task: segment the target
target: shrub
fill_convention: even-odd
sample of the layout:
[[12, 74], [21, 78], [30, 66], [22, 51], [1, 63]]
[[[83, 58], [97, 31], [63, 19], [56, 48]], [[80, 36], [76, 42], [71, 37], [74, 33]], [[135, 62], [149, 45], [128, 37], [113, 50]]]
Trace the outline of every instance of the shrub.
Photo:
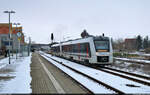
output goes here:
[[132, 54], [122, 53], [116, 52], [112, 54], [114, 55], [112, 56], [117, 57], [137, 57], [140, 56], [136, 54]]
[[146, 53], [150, 53], [150, 48], [146, 48], [145, 51]]

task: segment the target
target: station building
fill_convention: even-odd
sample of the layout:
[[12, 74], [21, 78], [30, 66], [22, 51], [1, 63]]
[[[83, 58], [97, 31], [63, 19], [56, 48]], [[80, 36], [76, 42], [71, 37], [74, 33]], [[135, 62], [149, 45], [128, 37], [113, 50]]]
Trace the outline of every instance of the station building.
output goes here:
[[[0, 50], [6, 49], [10, 49], [12, 52], [12, 50], [15, 51], [18, 49], [19, 45], [19, 39], [20, 41], [20, 45], [23, 45], [24, 43], [24, 35], [22, 31], [22, 27], [13, 27], [11, 22], [10, 27], [10, 31], [11, 35], [10, 46], [9, 45], [9, 24], [7, 23], [0, 23]], [[17, 33], [20, 32], [21, 33], [21, 37], [18, 39]]]

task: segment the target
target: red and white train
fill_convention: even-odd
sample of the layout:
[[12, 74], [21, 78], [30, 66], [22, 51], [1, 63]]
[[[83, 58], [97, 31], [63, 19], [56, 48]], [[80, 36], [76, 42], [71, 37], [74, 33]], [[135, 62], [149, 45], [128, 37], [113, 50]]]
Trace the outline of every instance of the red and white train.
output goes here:
[[101, 65], [111, 64], [113, 61], [113, 53], [111, 40], [107, 37], [101, 36], [93, 37], [95, 36], [89, 36], [91, 37], [77, 39], [73, 40], [71, 40], [59, 43], [60, 44], [56, 44], [51, 47], [52, 53], [54, 55], [63, 57], [69, 59], [81, 62], [88, 64], [103, 64]]

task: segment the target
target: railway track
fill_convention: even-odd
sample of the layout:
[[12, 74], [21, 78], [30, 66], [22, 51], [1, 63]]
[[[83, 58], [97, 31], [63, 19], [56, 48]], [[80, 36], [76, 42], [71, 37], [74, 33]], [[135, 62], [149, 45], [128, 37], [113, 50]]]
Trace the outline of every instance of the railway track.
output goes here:
[[[104, 68], [103, 70], [101, 66], [100, 69], [98, 66], [98, 68], [94, 66], [88, 66], [90, 65], [81, 64], [83, 65], [94, 68], [98, 70], [102, 70], [101, 71], [109, 73], [114, 75], [119, 76], [123, 78], [124, 78], [137, 82], [145, 85], [150, 86], [150, 80], [149, 82], [150, 78], [150, 77], [140, 75], [136, 74], [123, 71], [111, 68], [107, 67], [102, 67]], [[81, 63], [76, 63], [79, 64]], [[71, 61], [70, 59], [69, 61]], [[140, 79], [137, 79], [138, 78]]]
[[101, 68], [95, 68], [97, 69], [107, 73], [111, 73], [110, 74], [118, 76], [124, 78], [137, 82], [145, 85], [150, 86], [150, 81], [149, 80], [145, 80], [142, 78], [136, 78], [135, 76], [127, 74], [128, 73], [124, 73], [124, 74], [120, 72], [114, 70], [108, 69], [110, 68], [105, 69]]
[[106, 69], [107, 69], [118, 72], [130, 75], [141, 78], [148, 80], [150, 80], [150, 77], [145, 76], [141, 75], [128, 72], [116, 69], [108, 67], [102, 67]]
[[[110, 74], [118, 76], [124, 78], [137, 82], [145, 85], [150, 86], [150, 77], [140, 75], [136, 74], [123, 71], [111, 68], [107, 67], [99, 67], [86, 65], [85, 66], [91, 67], [98, 70], [108, 73], [110, 73]], [[81, 64], [79, 63], [78, 63], [76, 64]]]
[[[94, 69], [96, 69], [100, 71], [108, 73], [112, 75], [118, 76], [125, 79], [133, 81], [137, 83], [144, 84], [142, 85], [150, 86], [150, 81], [149, 80], [150, 78], [145, 76], [135, 74], [127, 72], [114, 69], [106, 67], [102, 68], [95, 68], [94, 66]], [[103, 85], [107, 88], [110, 89], [114, 89], [114, 87], [109, 86], [109, 85], [104, 82], [102, 83], [98, 83], [102, 85]], [[120, 94], [125, 93], [123, 91], [115, 88], [116, 90], [112, 90], [118, 93], [122, 93]], [[54, 60], [67, 67], [71, 69], [73, 68], [69, 67], [66, 65], [52, 58]], [[126, 86], [133, 87], [137, 87], [139, 86], [133, 85], [128, 85], [128, 83]], [[76, 72], [80, 73], [81, 72], [75, 71]], [[76, 64], [80, 64], [80, 65], [82, 64], [78, 63]], [[98, 80], [93, 80], [96, 81]], [[47, 57], [49, 57], [48, 55]], [[108, 87], [106, 86], [108, 85]]]
[[[100, 67], [91, 66], [83, 64], [82, 65], [94, 68], [101, 71], [112, 74], [113, 75], [114, 75], [124, 78], [137, 82], [145, 85], [150, 86], [150, 80], [149, 82], [150, 78], [150, 77], [140, 75], [136, 74], [123, 71], [111, 68], [107, 67], [102, 67], [98, 68]], [[79, 63], [78, 63], [76, 64], [81, 64]]]
[[[108, 73], [110, 73], [110, 74], [118, 76], [124, 78], [137, 82], [145, 85], [150, 86], [150, 77], [140, 75], [136, 74], [123, 71], [111, 68], [107, 67], [98, 67], [86, 65], [85, 66], [91, 67], [98, 70]], [[77, 64], [79, 64], [78, 62]]]
[[[50, 57], [45, 55], [45, 56], [58, 63], [64, 66], [77, 73], [95, 82], [95, 83], [99, 83], [98, 84], [102, 85], [108, 89], [109, 89], [117, 93], [118, 94], [125, 94], [125, 93], [113, 87], [109, 86], [109, 85], [94, 78], [88, 75], [81, 72], [66, 65], [61, 62], [58, 61]], [[78, 81], [78, 83], [88, 90], [90, 93], [95, 93], [91, 91], [91, 90], [80, 83]], [[69, 75], [68, 74], [68, 76], [69, 76]], [[76, 80], [75, 79], [75, 81], [76, 81]]]
[[116, 59], [114, 60], [121, 61], [128, 62], [140, 64], [141, 66], [141, 64], [144, 65], [150, 65], [149, 63], [143, 62], [141, 61], [140, 63], [140, 61], [128, 60]]

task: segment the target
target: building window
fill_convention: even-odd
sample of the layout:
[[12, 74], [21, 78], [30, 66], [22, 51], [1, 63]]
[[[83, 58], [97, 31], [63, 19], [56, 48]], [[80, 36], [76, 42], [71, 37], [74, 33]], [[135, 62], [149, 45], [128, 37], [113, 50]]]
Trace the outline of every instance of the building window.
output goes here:
[[7, 37], [3, 36], [2, 36], [1, 40], [5, 41], [6, 39], [7, 41]]
[[[3, 45], [8, 46], [9, 45], [9, 41], [3, 41]], [[12, 45], [12, 41], [11, 40], [10, 45]]]

